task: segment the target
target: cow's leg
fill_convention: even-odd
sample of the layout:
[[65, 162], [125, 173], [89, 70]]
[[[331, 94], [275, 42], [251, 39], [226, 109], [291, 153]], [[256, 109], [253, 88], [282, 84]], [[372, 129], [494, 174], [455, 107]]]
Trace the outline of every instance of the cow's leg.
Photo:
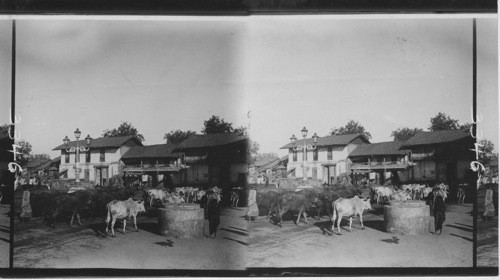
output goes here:
[[125, 227], [126, 229], [126, 219], [127, 218], [123, 219], [123, 234], [126, 234]]
[[282, 222], [282, 217], [284, 213], [283, 209], [278, 209], [278, 213], [279, 219], [278, 224], [281, 228], [282, 227], [281, 220]]
[[333, 234], [335, 228], [336, 212], [334, 208], [335, 207], [332, 207], [333, 211], [331, 212], [333, 212], [331, 218], [332, 223], [332, 227], [331, 230]]
[[106, 221], [106, 234], [108, 233], [109, 229], [108, 230], [111, 219], [110, 211], [108, 209], [106, 218], [105, 223]]
[[138, 232], [138, 230], [136, 221], [136, 217], [134, 214], [133, 218], [134, 222], [135, 231]]
[[76, 213], [76, 211], [73, 211], [71, 217], [70, 221], [68, 225], [70, 226], [68, 227], [72, 227], [73, 221], [74, 221], [74, 217]]
[[78, 212], [76, 212], [77, 221], [80, 226], [83, 226], [82, 222], [81, 224], [80, 216]]
[[380, 195], [377, 194], [377, 205], [379, 205], [379, 199]]
[[362, 214], [359, 215], [361, 224], [361, 229], [365, 230], [363, 229], [365, 229], [363, 222]]
[[298, 227], [300, 219], [300, 218], [302, 214], [302, 210], [299, 210], [299, 212], [297, 218], [296, 224]]
[[116, 217], [113, 217], [112, 219], [111, 226], [112, 236], [115, 237], [114, 226], [116, 221]]
[[340, 225], [342, 218], [342, 216], [340, 215], [338, 216], [337, 225], [339, 235], [341, 235], [340, 229]]
[[349, 219], [349, 232], [352, 232], [352, 215]]
[[302, 213], [306, 223], [309, 224], [308, 220], [307, 219], [307, 215], [305, 209]]

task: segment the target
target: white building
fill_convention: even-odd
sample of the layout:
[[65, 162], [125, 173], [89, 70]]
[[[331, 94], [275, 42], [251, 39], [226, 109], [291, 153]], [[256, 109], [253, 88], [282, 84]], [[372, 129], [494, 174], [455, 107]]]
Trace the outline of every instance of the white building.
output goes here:
[[[307, 151], [306, 156], [307, 177], [314, 180], [320, 180], [324, 183], [332, 184], [337, 181], [338, 177], [349, 170], [350, 166], [349, 154], [359, 145], [368, 144], [369, 140], [362, 134], [351, 134], [347, 135], [338, 135], [319, 137], [315, 145], [312, 138], [306, 138], [305, 144], [316, 146], [316, 150]], [[293, 148], [304, 144], [303, 140], [297, 140], [295, 144], [291, 142], [280, 149], [289, 149], [287, 172], [289, 177], [303, 178], [303, 154], [302, 150], [295, 151]]]
[[[80, 180], [87, 182], [92, 182], [102, 186], [108, 184], [110, 179], [120, 174], [123, 166], [121, 158], [132, 146], [143, 146], [134, 136], [124, 136], [122, 137], [108, 137], [92, 139], [88, 147], [85, 140], [78, 141], [79, 146], [84, 146], [89, 148], [89, 152], [80, 153], [79, 160], [79, 167], [81, 170], [79, 176]], [[61, 150], [61, 162], [59, 168], [60, 178], [72, 180], [76, 180], [76, 162], [77, 160], [76, 153], [69, 153], [65, 150], [77, 146], [77, 141], [71, 141], [67, 144], [62, 144], [52, 150]]]

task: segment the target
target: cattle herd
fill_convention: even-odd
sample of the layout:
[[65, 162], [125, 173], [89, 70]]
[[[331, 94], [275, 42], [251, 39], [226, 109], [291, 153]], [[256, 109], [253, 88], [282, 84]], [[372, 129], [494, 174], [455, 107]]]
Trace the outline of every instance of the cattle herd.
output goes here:
[[[23, 185], [16, 192], [16, 212], [20, 213], [24, 211], [19, 200], [25, 190], [30, 190], [30, 200], [31, 216], [40, 217], [47, 226], [55, 227], [56, 219], [66, 218], [67, 225], [71, 227], [75, 219], [78, 224], [82, 225], [80, 214], [93, 221], [96, 218], [106, 218], [106, 235], [111, 228], [111, 236], [115, 236], [114, 226], [117, 220], [122, 221], [123, 227], [122, 233], [126, 233], [125, 228], [127, 219], [132, 218], [137, 232], [137, 213], [146, 212], [145, 205], [149, 205], [149, 211], [154, 213], [154, 208], [163, 207], [164, 203], [197, 203], [204, 209], [205, 219], [208, 219], [210, 236], [216, 236], [217, 228], [220, 223], [220, 214], [223, 195], [223, 189], [219, 187], [177, 187], [169, 190], [165, 189], [142, 189], [126, 187], [100, 187], [92, 188], [74, 187], [67, 190], [52, 190], [45, 186], [39, 186]], [[243, 187], [233, 187], [227, 196], [231, 198], [231, 206], [238, 206], [239, 199], [242, 195]]]
[[[235, 207], [246, 203], [241, 201], [248, 189], [241, 187], [232, 187], [225, 195], [223, 189], [218, 187], [178, 187], [170, 189], [142, 189], [126, 187], [104, 187], [90, 188], [74, 187], [65, 191], [51, 190], [45, 187], [32, 188], [28, 185], [20, 188], [17, 192], [22, 194], [23, 190], [30, 189], [30, 204], [33, 217], [41, 217], [44, 223], [55, 228], [56, 218], [66, 218], [67, 224], [71, 227], [76, 218], [77, 224], [82, 225], [80, 214], [93, 221], [97, 217], [106, 218], [106, 234], [111, 228], [111, 236], [115, 236], [114, 228], [116, 220], [122, 220], [124, 234], [127, 219], [133, 219], [135, 230], [137, 230], [136, 216], [139, 212], [150, 212], [153, 208], [163, 207], [164, 203], [197, 203], [204, 209], [205, 217], [209, 222], [209, 235], [215, 237], [220, 223], [220, 215], [223, 197], [226, 197], [226, 204]], [[449, 187], [444, 184], [439, 184], [433, 187], [419, 184], [409, 184], [398, 186], [387, 186], [374, 185], [354, 186], [345, 182], [333, 186], [329, 185], [301, 188], [294, 190], [263, 188], [257, 190], [257, 204], [260, 215], [266, 215], [269, 220], [277, 225], [282, 226], [283, 216], [287, 213], [298, 216], [293, 220], [298, 226], [302, 217], [308, 224], [308, 215], [319, 220], [322, 215], [328, 215], [332, 222], [332, 233], [335, 228], [335, 221], [338, 228], [343, 217], [349, 217], [351, 229], [352, 217], [359, 216], [363, 228], [363, 222], [362, 218], [363, 210], [371, 210], [371, 203], [385, 203], [389, 201], [424, 200], [433, 207], [437, 197], [444, 202], [448, 198]], [[468, 186], [462, 184], [457, 187], [457, 201], [463, 204]], [[21, 212], [20, 203], [16, 203], [18, 212]], [[144, 205], [149, 205], [148, 211]]]
[[[362, 216], [364, 210], [372, 210], [371, 203], [384, 203], [390, 201], [424, 200], [429, 204], [432, 209], [437, 200], [443, 202], [448, 198], [449, 188], [446, 184], [438, 184], [433, 187], [427, 185], [413, 184], [409, 184], [398, 186], [384, 186], [376, 185], [354, 186], [348, 183], [342, 183], [335, 185], [325, 185], [321, 188], [317, 187], [304, 188], [295, 190], [270, 189], [261, 189], [257, 191], [257, 203], [260, 215], [267, 215], [267, 219], [277, 225], [282, 226], [283, 215], [287, 213], [298, 216], [294, 221], [298, 226], [301, 218], [308, 224], [307, 214], [319, 220], [322, 214], [327, 214], [332, 222], [332, 233], [335, 228], [335, 222], [337, 222], [338, 232], [340, 235], [340, 223], [343, 217], [349, 218], [349, 230], [351, 229], [352, 221], [352, 217], [359, 216], [362, 228], [364, 228]], [[466, 185], [460, 185], [458, 189], [458, 195], [459, 203], [463, 201]], [[365, 197], [361, 196], [365, 193]]]

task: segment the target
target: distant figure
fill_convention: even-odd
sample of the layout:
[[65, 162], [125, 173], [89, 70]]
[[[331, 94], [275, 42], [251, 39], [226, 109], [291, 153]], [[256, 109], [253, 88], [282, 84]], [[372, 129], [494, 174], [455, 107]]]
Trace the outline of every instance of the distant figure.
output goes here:
[[35, 184], [35, 180], [33, 176], [30, 176], [29, 183], [29, 185], [34, 185]]
[[495, 209], [493, 201], [493, 190], [491, 186], [486, 190], [485, 200], [485, 204], [484, 209], [485, 207], [485, 211], [483, 214], [483, 219], [485, 219], [488, 221], [492, 221], [495, 215]]
[[446, 219], [445, 214], [446, 206], [444, 202], [443, 198], [441, 195], [437, 195], [434, 200], [433, 211], [435, 223], [435, 229], [433, 234], [441, 235], [442, 231], [442, 227], [445, 220]]

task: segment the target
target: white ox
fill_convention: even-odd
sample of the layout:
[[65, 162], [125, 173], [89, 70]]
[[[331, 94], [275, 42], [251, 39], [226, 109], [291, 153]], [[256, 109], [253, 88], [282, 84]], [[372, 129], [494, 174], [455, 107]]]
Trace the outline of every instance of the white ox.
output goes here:
[[392, 199], [394, 199], [396, 201], [406, 201], [411, 199], [411, 197], [410, 193], [407, 192], [409, 191], [401, 190], [397, 190], [399, 191], [395, 191], [392, 195]]
[[378, 187], [374, 187], [374, 191], [377, 197], [377, 204], [379, 204], [379, 199], [381, 196], [390, 198], [393, 194], [394, 193], [394, 189], [392, 187], [382, 186], [376, 186]]
[[342, 198], [338, 199], [332, 203], [333, 212], [332, 221], [332, 226], [331, 231], [334, 232], [335, 226], [335, 221], [338, 215], [337, 225], [338, 229], [338, 233], [341, 234], [340, 229], [340, 224], [343, 217], [349, 217], [349, 232], [351, 232], [352, 226], [352, 216], [359, 216], [362, 228], [363, 230], [364, 228], [362, 216], [364, 210], [367, 209], [372, 210], [369, 198], [362, 199], [356, 196], [350, 199]]
[[166, 192], [162, 190], [158, 189], [149, 189], [147, 192], [149, 199], [149, 203], [151, 208], [152, 207], [153, 201], [156, 200], [160, 200], [163, 202], [164, 202], [167, 196]]
[[111, 219], [111, 226], [112, 236], [115, 237], [114, 226], [117, 218], [123, 220], [123, 234], [126, 234], [125, 228], [126, 226], [126, 219], [133, 218], [135, 230], [138, 231], [136, 221], [136, 217], [139, 212], [145, 212], [144, 202], [140, 202], [134, 201], [131, 197], [127, 200], [123, 201], [114, 200], [107, 204], [106, 233], [108, 233], [109, 229], [109, 223]]

